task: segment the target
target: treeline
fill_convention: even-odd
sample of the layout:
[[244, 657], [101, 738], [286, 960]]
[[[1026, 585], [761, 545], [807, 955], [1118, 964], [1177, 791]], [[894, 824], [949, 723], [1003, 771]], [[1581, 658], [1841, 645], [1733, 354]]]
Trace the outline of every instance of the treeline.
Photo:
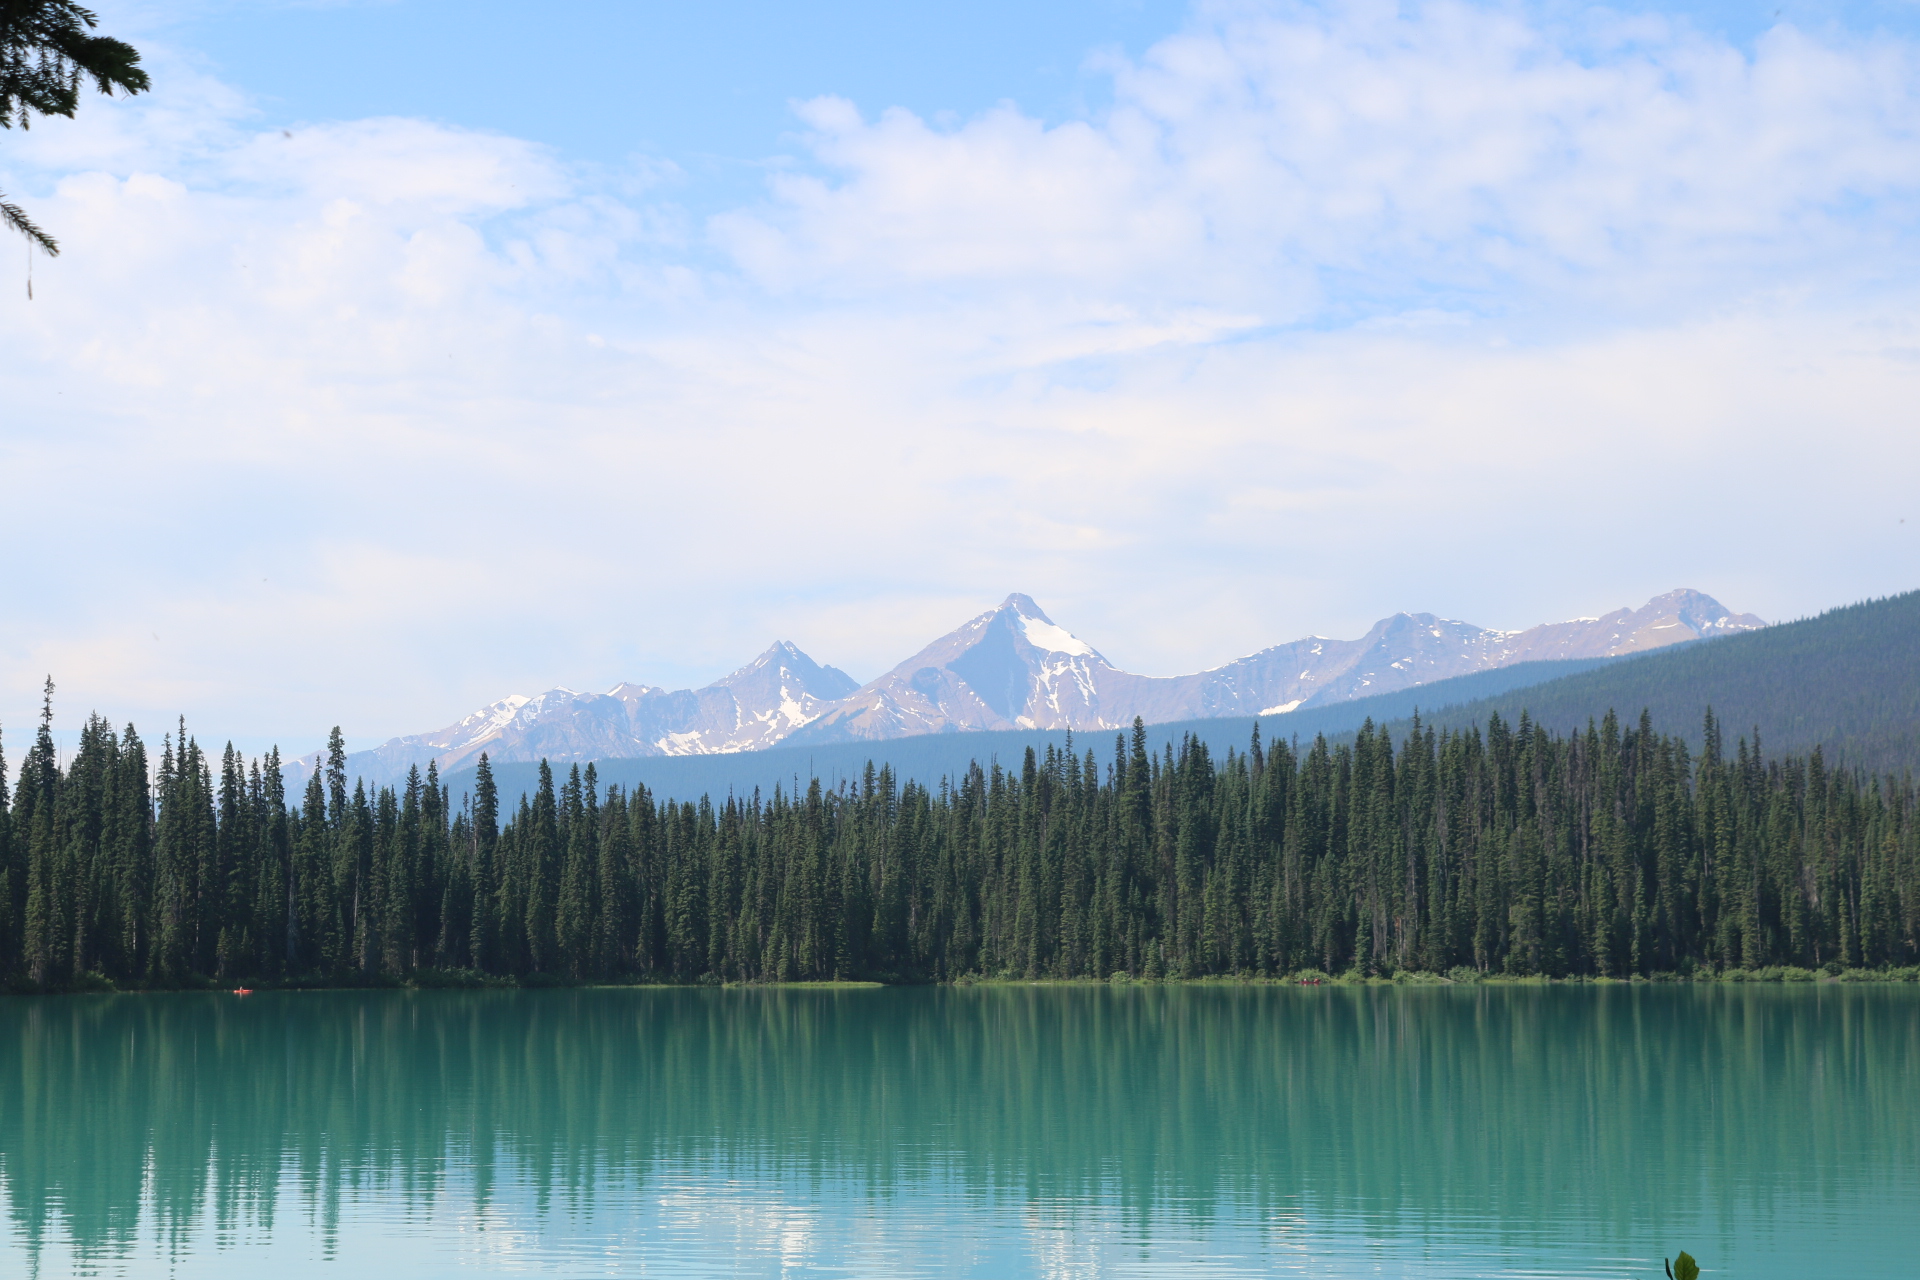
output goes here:
[[536, 980], [695, 981], [862, 978], [1280, 975], [1309, 969], [1624, 976], [1710, 968], [1906, 966], [1920, 960], [1920, 848], [1914, 783], [1828, 769], [1820, 756], [1769, 762], [1744, 738], [1728, 753], [1710, 715], [1703, 748], [1614, 717], [1563, 738], [1521, 719], [1453, 733], [1418, 725], [1398, 744], [1369, 725], [1351, 746], [1263, 744], [1217, 759], [1197, 740], [1153, 755], [1139, 723], [1105, 759], [1052, 748], [1011, 770], [992, 764], [931, 790], [870, 766], [858, 786], [680, 802], [598, 784], [591, 764], [558, 780], [543, 762], [537, 788], [504, 811], [484, 757], [472, 795], [456, 803], [430, 766], [398, 788], [349, 787], [340, 735], [301, 796], [284, 796], [277, 752], [249, 763], [229, 746], [215, 763], [182, 728], [164, 740], [155, 769], [138, 734], [92, 717], [64, 769], [53, 746], [50, 705], [9, 800], [0, 788], [0, 970], [13, 985], [189, 985], [206, 981], [380, 982], [458, 973]]

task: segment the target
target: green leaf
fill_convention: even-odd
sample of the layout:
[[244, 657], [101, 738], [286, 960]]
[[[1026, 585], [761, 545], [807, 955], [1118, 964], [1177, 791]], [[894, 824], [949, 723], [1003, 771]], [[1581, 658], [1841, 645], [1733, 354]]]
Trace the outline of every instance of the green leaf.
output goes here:
[[1687, 1253], [1683, 1251], [1678, 1254], [1673, 1264], [1671, 1273], [1674, 1280], [1698, 1280], [1700, 1269], [1695, 1260]]

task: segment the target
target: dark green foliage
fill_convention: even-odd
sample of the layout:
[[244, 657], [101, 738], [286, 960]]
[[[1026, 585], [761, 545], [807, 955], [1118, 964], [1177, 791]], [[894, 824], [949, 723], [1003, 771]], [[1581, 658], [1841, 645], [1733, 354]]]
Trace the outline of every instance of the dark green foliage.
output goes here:
[[[1438, 684], [1421, 703], [1426, 721], [1447, 729], [1485, 723], [1495, 713], [1511, 721], [1524, 712], [1553, 731], [1572, 732], [1611, 707], [1645, 707], [1659, 723], [1693, 729], [1711, 706], [1722, 724], [1760, 735], [1771, 750], [1804, 756], [1819, 747], [1828, 761], [1876, 773], [1920, 769], [1920, 592], [1912, 592], [1741, 635], [1658, 651], [1500, 695], [1465, 701], [1444, 697]], [[1397, 711], [1381, 716], [1398, 735], [1408, 728]], [[1703, 750], [1705, 741], [1695, 733], [1688, 745]]]
[[1681, 1251], [1676, 1258], [1666, 1264], [1668, 1280], [1698, 1280], [1700, 1269], [1694, 1259], [1686, 1251]]
[[0, 0], [0, 127], [27, 126], [34, 114], [73, 117], [82, 85], [89, 80], [100, 93], [137, 93], [149, 87], [148, 75], [138, 67], [139, 53], [122, 41], [91, 34], [98, 18], [90, 11], [67, 0]]
[[1642, 716], [1558, 737], [1528, 716], [1458, 733], [1416, 723], [1400, 741], [1368, 724], [1350, 744], [1261, 743], [1219, 756], [1195, 738], [1153, 751], [1144, 725], [1115, 740], [1109, 763], [1053, 745], [927, 788], [870, 766], [855, 784], [686, 802], [599, 782], [591, 765], [557, 781], [548, 767], [503, 823], [489, 763], [460, 809], [432, 768], [395, 788], [348, 790], [337, 733], [328, 766], [289, 808], [275, 755], [251, 765], [228, 747], [218, 769], [183, 728], [165, 741], [150, 796], [142, 742], [90, 718], [64, 771], [52, 748], [50, 690], [43, 722], [0, 820], [0, 968], [10, 982], [34, 985], [444, 980], [446, 971], [562, 981], [942, 980], [971, 975], [1035, 978], [1409, 972], [1565, 976], [1879, 968], [1920, 962], [1920, 839], [1913, 782], [1830, 768], [1821, 753], [1773, 762], [1707, 717], [1698, 753]]
[[[100, 93], [138, 93], [149, 87], [148, 74], [139, 67], [139, 53], [122, 41], [92, 34], [98, 18], [90, 11], [67, 0], [0, 0], [0, 127], [28, 127], [34, 115], [74, 116], [83, 84], [90, 82]], [[55, 241], [33, 224], [19, 207], [0, 200], [0, 224], [17, 231], [52, 256], [59, 252]]]

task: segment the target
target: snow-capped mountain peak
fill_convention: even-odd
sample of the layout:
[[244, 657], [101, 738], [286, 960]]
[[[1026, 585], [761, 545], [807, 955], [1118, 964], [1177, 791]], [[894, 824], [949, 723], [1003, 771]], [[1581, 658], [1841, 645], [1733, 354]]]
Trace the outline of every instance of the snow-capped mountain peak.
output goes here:
[[[393, 739], [377, 748], [349, 755], [349, 770], [375, 781], [393, 781], [432, 760], [442, 772], [475, 764], [482, 752], [499, 761], [546, 758], [557, 762], [667, 754], [693, 754], [757, 749], [773, 743], [819, 714], [821, 708], [855, 690], [857, 682], [834, 668], [821, 666], [789, 642], [779, 642], [746, 666], [699, 690], [673, 690], [623, 681], [602, 694], [580, 692], [560, 686], [535, 695], [514, 694], [487, 705], [442, 730]], [[290, 781], [303, 784], [307, 773], [325, 765], [318, 753], [290, 763]]]
[[447, 731], [450, 740], [478, 741], [493, 736], [513, 721], [518, 714], [532, 699], [527, 695], [513, 693], [468, 716]]
[[608, 690], [606, 696], [617, 698], [626, 701], [635, 701], [664, 691], [656, 687], [624, 681], [618, 683]]
[[995, 609], [970, 620], [833, 707], [794, 735], [793, 742], [890, 737], [968, 729], [1107, 727], [1098, 705], [1099, 673], [1117, 671], [1092, 647], [1052, 621], [1028, 595], [1013, 593]]
[[[624, 681], [601, 695], [561, 688], [501, 699], [436, 732], [397, 739], [349, 758], [350, 769], [375, 781], [392, 781], [432, 759], [443, 772], [473, 763], [484, 750], [497, 760], [566, 760], [751, 751], [774, 745], [886, 738], [974, 729], [1053, 728], [1104, 730], [1125, 727], [1138, 715], [1151, 723], [1234, 715], [1275, 715], [1535, 659], [1615, 656], [1753, 629], [1765, 623], [1686, 588], [1657, 597], [1641, 607], [1513, 631], [1484, 628], [1426, 613], [1402, 613], [1383, 619], [1356, 641], [1310, 635], [1189, 676], [1149, 677], [1122, 671], [1020, 592], [974, 617], [865, 686], [787, 643], [779, 640], [747, 664], [701, 689], [672, 691]], [[291, 773], [320, 766], [315, 756], [292, 763]]]

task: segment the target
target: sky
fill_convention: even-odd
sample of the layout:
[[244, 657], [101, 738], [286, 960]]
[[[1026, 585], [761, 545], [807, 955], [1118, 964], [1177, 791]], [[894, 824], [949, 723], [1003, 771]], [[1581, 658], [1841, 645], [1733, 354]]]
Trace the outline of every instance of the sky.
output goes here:
[[355, 748], [441, 726], [508, 692], [708, 683], [783, 638], [864, 681], [1016, 590], [1127, 670], [1176, 675], [1308, 634], [1352, 636], [1401, 609], [1510, 629], [1632, 605], [1682, 585], [1776, 621], [1920, 585], [1920, 5], [1324, 3], [576, 4], [552, 10], [480, 0], [100, 2], [101, 29], [141, 48], [154, 90], [0, 135], [0, 188], [62, 242], [54, 261], [0, 240], [0, 497], [9, 584], [0, 617], [0, 733], [17, 762], [51, 674], [63, 740], [91, 710], [155, 739], [181, 715], [202, 741], [308, 751], [337, 723]]

